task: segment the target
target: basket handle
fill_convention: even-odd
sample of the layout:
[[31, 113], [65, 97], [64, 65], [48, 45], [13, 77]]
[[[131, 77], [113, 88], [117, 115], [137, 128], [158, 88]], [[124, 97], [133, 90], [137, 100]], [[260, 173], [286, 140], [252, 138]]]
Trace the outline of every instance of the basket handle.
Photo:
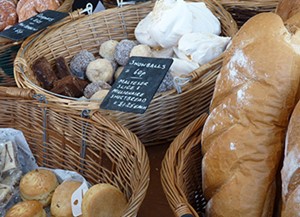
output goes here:
[[190, 77], [191, 77], [191, 81], [193, 81], [197, 80], [207, 73], [207, 72], [213, 68], [217, 67], [217, 66], [222, 64], [224, 54], [221, 54], [220, 56], [215, 59], [211, 62], [205, 64], [201, 66], [187, 75]]
[[33, 99], [33, 97], [35, 93], [35, 91], [30, 89], [23, 89], [15, 87], [0, 87], [0, 96], [11, 97], [16, 97], [24, 99]]

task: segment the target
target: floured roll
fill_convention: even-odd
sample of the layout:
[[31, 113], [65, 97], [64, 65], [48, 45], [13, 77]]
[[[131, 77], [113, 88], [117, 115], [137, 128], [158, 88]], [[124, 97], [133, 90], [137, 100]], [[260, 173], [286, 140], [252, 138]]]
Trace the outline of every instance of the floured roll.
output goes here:
[[300, 156], [300, 103], [298, 103], [292, 114], [288, 128], [286, 139], [286, 142], [284, 158], [283, 167], [281, 171], [282, 185], [282, 210], [281, 217], [300, 217]]
[[239, 31], [232, 41], [231, 45], [225, 54], [222, 67], [216, 82], [215, 89], [210, 109], [210, 114], [205, 124], [202, 134], [202, 151], [204, 156], [202, 165], [203, 177], [203, 188], [205, 197], [208, 201], [206, 209], [206, 216], [239, 217], [267, 217], [272, 216], [275, 196], [276, 176], [283, 151], [283, 144], [289, 117], [295, 105], [300, 77], [300, 33], [291, 34], [285, 27], [281, 18], [273, 13], [261, 13], [251, 18]]

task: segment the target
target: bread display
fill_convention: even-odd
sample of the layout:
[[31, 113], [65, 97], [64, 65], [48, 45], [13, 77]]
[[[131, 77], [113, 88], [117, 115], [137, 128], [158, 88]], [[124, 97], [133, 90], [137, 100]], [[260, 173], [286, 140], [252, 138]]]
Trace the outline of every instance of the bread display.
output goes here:
[[58, 181], [56, 176], [52, 171], [43, 169], [37, 169], [25, 174], [22, 178], [20, 182], [20, 195], [23, 201], [31, 200], [35, 200], [38, 201], [42, 203], [44, 207], [50, 204], [52, 196], [54, 191], [58, 185]]
[[18, 18], [19, 22], [21, 22], [33, 16], [37, 15], [37, 14], [46, 10], [55, 10], [60, 6], [60, 2], [57, 0], [20, 0], [17, 5], [16, 11], [17, 9]]
[[300, 163], [300, 118], [300, 103], [298, 103], [294, 110], [290, 120], [287, 132], [285, 148], [283, 166], [281, 171], [282, 185], [282, 208], [281, 217], [300, 217], [300, 205], [299, 201], [300, 191], [300, 182], [299, 178], [300, 170], [299, 171]]
[[217, 79], [210, 109], [210, 114], [204, 126], [202, 134], [202, 149], [203, 155], [202, 171], [204, 195], [208, 202], [206, 209], [206, 216], [239, 217], [265, 217], [272, 216], [276, 190], [276, 177], [283, 151], [283, 145], [289, 117], [295, 105], [300, 78], [300, 36], [298, 32], [290, 33], [285, 27], [281, 18], [273, 13], [262, 13], [250, 19], [238, 32], [225, 54], [222, 67]]
[[109, 184], [104, 183], [100, 183], [93, 186], [86, 192], [83, 198], [82, 205], [82, 215], [85, 217], [120, 217], [125, 209], [127, 202], [125, 197], [121, 191], [117, 188]]
[[74, 191], [78, 189], [82, 183], [77, 181], [65, 181], [56, 188], [53, 194], [52, 200], [51, 203], [51, 213], [52, 217], [73, 217], [72, 211], [71, 200], [72, 195]]
[[11, 1], [9, 0], [1, 0], [0, 3], [0, 31], [1, 31], [8, 27], [16, 24], [18, 20], [16, 9], [16, 5]]
[[6, 217], [46, 217], [46, 213], [44, 209], [43, 210], [43, 206], [40, 202], [36, 201], [24, 201], [16, 204], [8, 210], [8, 211], [5, 216]]

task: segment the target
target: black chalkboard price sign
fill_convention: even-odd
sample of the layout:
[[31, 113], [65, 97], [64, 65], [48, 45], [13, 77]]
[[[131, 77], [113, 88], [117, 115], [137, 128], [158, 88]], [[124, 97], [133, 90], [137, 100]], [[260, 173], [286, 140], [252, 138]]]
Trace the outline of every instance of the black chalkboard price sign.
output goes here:
[[18, 41], [22, 40], [35, 33], [66, 17], [69, 14], [65, 13], [51, 10], [47, 10], [34, 16], [26, 20], [15, 25], [8, 29], [1, 32], [0, 31], [0, 36], [3, 37], [8, 38], [14, 41]]
[[106, 97], [104, 99], [99, 108], [110, 110], [116, 110], [125, 112], [138, 113], [142, 114], [146, 111], [152, 99], [170, 67], [173, 62], [172, 59], [159, 58], [137, 57], [131, 57], [116, 81], [115, 81]]

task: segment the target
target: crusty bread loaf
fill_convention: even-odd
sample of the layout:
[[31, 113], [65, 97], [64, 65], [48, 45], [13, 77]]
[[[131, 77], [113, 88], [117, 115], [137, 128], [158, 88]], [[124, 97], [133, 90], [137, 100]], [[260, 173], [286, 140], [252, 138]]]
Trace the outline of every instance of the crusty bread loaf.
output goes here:
[[203, 166], [203, 190], [208, 203], [206, 209], [206, 216], [239, 217], [259, 217], [272, 216], [275, 193], [275, 177], [282, 154], [283, 144], [286, 128], [288, 124], [288, 119], [295, 104], [300, 75], [300, 37], [298, 33], [293, 35], [288, 32], [279, 16], [273, 13], [261, 13], [248, 20], [233, 39], [231, 45], [226, 52], [221, 70], [217, 80], [210, 110], [210, 114], [205, 124], [202, 136]]
[[300, 0], [281, 0], [278, 4], [275, 11], [283, 20], [284, 21], [288, 20], [290, 18], [300, 11]]
[[6, 0], [1, 0], [0, 3], [0, 31], [4, 30], [6, 27], [11, 26], [17, 23], [18, 19], [16, 10], [16, 6], [12, 1]]
[[286, 139], [286, 143], [284, 157], [283, 167], [281, 171], [282, 183], [282, 217], [300, 217], [300, 101], [294, 110], [289, 123]]

